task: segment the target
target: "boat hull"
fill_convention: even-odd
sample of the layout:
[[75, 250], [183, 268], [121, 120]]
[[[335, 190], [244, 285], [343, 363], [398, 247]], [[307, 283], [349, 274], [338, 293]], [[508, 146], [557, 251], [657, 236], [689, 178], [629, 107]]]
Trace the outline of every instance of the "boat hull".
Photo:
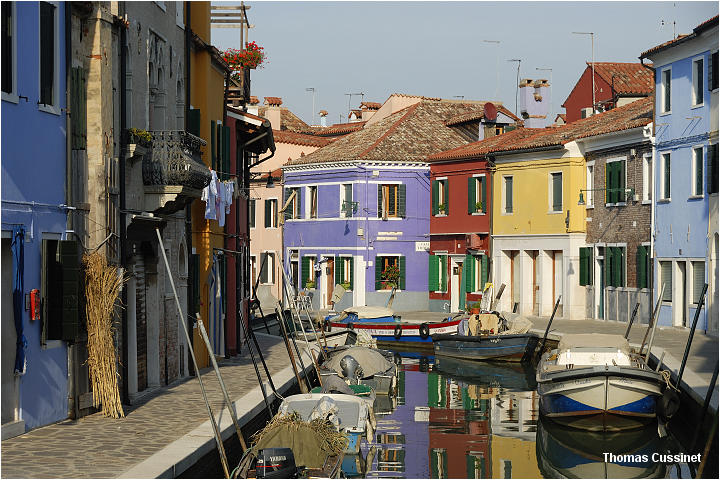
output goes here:
[[538, 338], [536, 334], [522, 334], [477, 336], [445, 335], [432, 335], [433, 344], [435, 355], [452, 357], [471, 360], [525, 361], [530, 360], [538, 344]]
[[572, 369], [550, 373], [538, 374], [538, 393], [540, 397], [540, 413], [558, 423], [587, 430], [622, 430], [639, 428], [655, 419], [657, 415], [657, 400], [662, 393], [660, 375], [655, 372], [629, 367], [596, 367]]
[[[457, 331], [457, 326], [461, 320], [457, 319], [423, 324], [419, 323], [398, 322], [392, 319], [357, 319], [353, 322], [350, 317], [339, 322], [328, 319], [325, 325], [329, 326], [331, 332], [347, 329], [363, 330], [368, 333], [379, 342], [386, 344], [423, 344], [427, 346], [432, 345], [432, 334], [450, 334]], [[427, 325], [427, 335], [422, 334], [423, 325]]]

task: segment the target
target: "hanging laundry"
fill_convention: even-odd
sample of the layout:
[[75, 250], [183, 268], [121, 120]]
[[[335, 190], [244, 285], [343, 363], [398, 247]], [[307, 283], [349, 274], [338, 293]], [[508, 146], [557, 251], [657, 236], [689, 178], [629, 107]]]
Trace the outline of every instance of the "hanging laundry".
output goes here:
[[211, 169], [211, 180], [208, 186], [205, 187], [202, 192], [201, 199], [206, 202], [205, 214], [204, 218], [213, 220], [217, 218], [217, 211], [216, 202], [217, 204], [218, 191], [217, 187], [218, 179], [216, 172]]
[[231, 210], [231, 206], [233, 201], [234, 195], [234, 184], [231, 180], [225, 183], [226, 201], [226, 214], [230, 214]]
[[240, 193], [239, 183], [238, 182], [237, 177], [233, 177], [232, 179], [233, 187], [233, 198], [237, 199], [239, 197]]

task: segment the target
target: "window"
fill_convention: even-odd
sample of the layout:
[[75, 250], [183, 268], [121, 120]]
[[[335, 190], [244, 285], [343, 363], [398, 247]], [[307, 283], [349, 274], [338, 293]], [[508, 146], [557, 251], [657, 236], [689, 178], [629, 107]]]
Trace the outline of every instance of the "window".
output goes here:
[[389, 290], [396, 286], [400, 290], [405, 290], [405, 257], [401, 256], [376, 256], [375, 263], [375, 290]]
[[713, 144], [708, 146], [707, 162], [708, 162], [707, 176], [708, 180], [708, 194], [717, 194], [719, 189], [719, 175], [720, 173], [718, 161], [718, 144]]
[[315, 267], [317, 263], [317, 256], [303, 256], [301, 264], [301, 288], [306, 288], [311, 289], [316, 287], [315, 279]]
[[479, 176], [468, 177], [468, 213], [472, 214], [475, 213], [487, 213], [487, 176], [483, 175]]
[[255, 228], [256, 206], [256, 200], [251, 198], [248, 202], [249, 227], [251, 228]]
[[448, 255], [431, 255], [429, 257], [428, 284], [429, 291], [434, 292], [447, 292], [447, 263]]
[[318, 218], [318, 193], [317, 186], [310, 186], [307, 191], [308, 195], [309, 203], [309, 207], [308, 218]]
[[266, 228], [277, 228], [277, 213], [278, 209], [277, 204], [278, 203], [277, 199], [269, 199], [265, 201], [265, 224], [264, 224]]
[[695, 147], [692, 151], [692, 173], [693, 183], [691, 189], [693, 196], [704, 196], [703, 187], [703, 165], [704, 161], [703, 156], [703, 147]]
[[49, 111], [55, 113], [59, 113], [56, 108], [58, 104], [59, 93], [58, 90], [59, 79], [58, 64], [58, 39], [57, 6], [47, 2], [40, 2], [40, 39], [39, 46], [40, 68], [40, 82], [39, 103], [41, 106], [52, 107]]
[[340, 216], [346, 218], [352, 217], [353, 214], [357, 207], [353, 205], [352, 184], [343, 184], [341, 187], [341, 195]]
[[671, 185], [670, 183], [671, 179], [670, 175], [671, 171], [671, 158], [670, 153], [663, 153], [661, 156], [661, 170], [662, 174], [661, 179], [661, 194], [660, 199], [665, 200], [670, 200], [671, 196]]
[[432, 185], [432, 215], [447, 215], [449, 210], [449, 199], [448, 178], [433, 180]]
[[649, 288], [650, 263], [649, 260], [649, 252], [650, 246], [642, 245], [637, 247], [636, 255], [637, 265], [637, 288], [641, 289], [644, 288]]
[[605, 250], [605, 285], [615, 287], [625, 287], [625, 271], [626, 249], [624, 246], [607, 246]]
[[261, 277], [260, 281], [264, 284], [274, 284], [275, 282], [274, 276], [275, 272], [275, 254], [270, 252], [263, 252], [261, 255]]
[[402, 184], [387, 184], [385, 185], [378, 185], [378, 217], [385, 219], [391, 217], [396, 217], [405, 218], [406, 185]]
[[284, 217], [287, 221], [287, 219], [297, 219], [301, 218], [301, 190], [297, 187], [293, 188], [285, 188], [285, 194]]
[[644, 202], [651, 200], [651, 192], [652, 170], [652, 155], [646, 154], [643, 158], [643, 171], [642, 169], [643, 181], [642, 187], [643, 189], [642, 198]]
[[708, 68], [708, 84], [711, 91], [718, 89], [718, 51], [716, 51], [711, 54], [709, 61]]
[[669, 68], [661, 71], [661, 113], [669, 113], [671, 110], [671, 69]]
[[703, 288], [705, 284], [705, 261], [692, 261], [692, 276], [693, 282], [692, 299], [692, 303], [697, 305], [699, 303]]
[[549, 187], [550, 191], [550, 203], [549, 207], [551, 212], [562, 212], [563, 206], [562, 196], [563, 192], [562, 185], [562, 173], [558, 172], [559, 173], [550, 173], [550, 183]]
[[660, 271], [660, 285], [658, 285], [658, 291], [661, 291], [664, 283], [665, 287], [663, 294], [662, 301], [667, 302], [672, 302], [672, 261], [659, 261]]
[[592, 267], [593, 263], [593, 247], [581, 247], [579, 250], [579, 282], [580, 286], [593, 285], [593, 271]]
[[335, 282], [341, 284], [347, 290], [353, 290], [354, 264], [353, 257], [335, 257]]
[[509, 214], [513, 213], [513, 176], [505, 176], [504, 179], [504, 213]]
[[79, 245], [76, 241], [66, 241], [43, 238], [42, 243], [42, 268], [41, 272], [42, 318], [44, 319], [42, 329], [42, 340], [44, 344], [48, 340], [76, 340], [79, 336], [82, 324], [79, 312], [78, 298], [83, 294], [81, 290]]
[[298, 250], [290, 250], [290, 259], [291, 281], [294, 289], [296, 288], [300, 279], [299, 254]]
[[704, 58], [698, 58], [692, 61], [692, 106], [702, 105], [704, 101], [704, 73], [703, 69], [704, 65]]
[[17, 102], [17, 80], [16, 35], [16, 2], [2, 2], [1, 6], [2, 12], [2, 39], [1, 43], [2, 53], [2, 96], [3, 100]]
[[606, 204], [616, 204], [626, 202], [625, 181], [625, 173], [626, 163], [624, 159], [620, 160], [608, 160], [606, 164]]
[[592, 189], [594, 188], [594, 163], [588, 163], [586, 167], [586, 195], [586, 208], [591, 208], [594, 206], [593, 203], [594, 198]]

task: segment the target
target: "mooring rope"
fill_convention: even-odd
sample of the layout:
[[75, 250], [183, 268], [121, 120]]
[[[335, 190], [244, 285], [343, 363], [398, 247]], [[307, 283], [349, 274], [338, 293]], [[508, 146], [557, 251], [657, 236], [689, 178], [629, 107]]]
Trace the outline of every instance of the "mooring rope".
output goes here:
[[660, 373], [666, 383], [666, 386], [669, 387], [678, 392], [680, 392], [680, 389], [671, 384], [671, 372], [666, 370], [661, 370]]

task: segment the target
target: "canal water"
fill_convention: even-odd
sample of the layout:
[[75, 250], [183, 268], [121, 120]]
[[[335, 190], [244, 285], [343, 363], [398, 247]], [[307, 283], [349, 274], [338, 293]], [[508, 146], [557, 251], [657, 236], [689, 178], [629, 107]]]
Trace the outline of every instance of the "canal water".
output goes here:
[[[472, 362], [397, 351], [402, 361], [396, 399], [378, 396], [375, 409], [377, 424], [374, 443], [363, 442], [359, 455], [346, 456], [343, 462], [344, 477], [353, 478], [517, 478], [692, 478], [696, 471], [686, 464], [663, 464], [652, 460], [652, 454], [678, 453], [684, 451], [671, 433], [661, 439], [656, 424], [645, 429], [623, 433], [592, 433], [566, 428], [540, 418], [534, 371], [531, 366], [505, 363]], [[635, 456], [614, 461], [605, 461], [605, 453]]]

